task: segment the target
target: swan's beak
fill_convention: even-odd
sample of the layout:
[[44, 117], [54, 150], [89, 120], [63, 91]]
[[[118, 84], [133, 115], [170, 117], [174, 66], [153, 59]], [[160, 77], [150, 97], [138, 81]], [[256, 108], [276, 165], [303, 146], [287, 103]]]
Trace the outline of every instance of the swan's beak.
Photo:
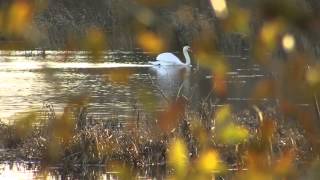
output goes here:
[[188, 49], [189, 52], [192, 52], [192, 49]]

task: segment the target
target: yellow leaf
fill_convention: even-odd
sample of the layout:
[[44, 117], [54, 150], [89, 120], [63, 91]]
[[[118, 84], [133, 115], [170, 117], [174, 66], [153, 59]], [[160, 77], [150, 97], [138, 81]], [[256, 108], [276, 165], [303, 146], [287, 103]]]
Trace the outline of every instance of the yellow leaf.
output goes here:
[[320, 64], [318, 65], [317, 65], [313, 67], [308, 68], [306, 72], [306, 75], [305, 76], [307, 81], [311, 86], [315, 86], [320, 84]]
[[201, 172], [209, 174], [209, 173], [213, 173], [215, 171], [220, 171], [221, 169], [220, 160], [221, 162], [219, 155], [216, 151], [212, 150], [208, 150], [210, 151], [203, 152], [199, 157], [197, 165], [198, 165], [198, 168]]
[[85, 41], [85, 45], [86, 47], [92, 54], [94, 62], [98, 62], [102, 60], [103, 52], [105, 50], [106, 46], [106, 38], [105, 34], [102, 29], [94, 27], [87, 29], [87, 35]]
[[27, 1], [19, 1], [11, 5], [9, 10], [8, 29], [8, 31], [9, 33], [20, 34], [24, 31], [26, 27], [31, 21], [32, 14], [31, 7]]
[[230, 105], [226, 105], [218, 109], [216, 113], [215, 114], [215, 121], [217, 126], [221, 125], [225, 123], [227, 122], [225, 121], [230, 121], [232, 119], [231, 114], [231, 109]]
[[160, 113], [159, 121], [158, 124], [161, 130], [167, 133], [169, 133], [172, 129], [176, 127], [181, 119], [181, 117], [184, 113], [185, 112], [186, 102], [184, 98], [180, 97], [176, 100], [176, 101], [169, 105], [169, 106], [166, 111]]
[[141, 32], [143, 33], [138, 34], [138, 44], [146, 51], [153, 53], [159, 53], [164, 50], [165, 44], [163, 40], [156, 34], [152, 32], [147, 31]]
[[189, 161], [188, 155], [188, 151], [186, 145], [183, 140], [179, 139], [176, 139], [169, 145], [168, 160], [169, 165], [175, 169], [176, 170], [176, 174], [181, 177], [182, 176], [186, 174]]
[[224, 27], [226, 31], [229, 31], [234, 32], [234, 31], [243, 33], [247, 34], [249, 32], [250, 28], [249, 29], [250, 21], [250, 13], [248, 10], [237, 7], [233, 7], [230, 11], [230, 15], [228, 17], [224, 22]]
[[277, 38], [281, 32], [284, 26], [284, 24], [280, 21], [272, 21], [264, 24], [262, 28], [260, 33], [260, 37], [262, 42], [268, 49], [272, 49], [275, 47], [277, 40]]
[[210, 0], [212, 6], [217, 16], [217, 17], [224, 18], [228, 15], [228, 13], [227, 4], [225, 0]]
[[249, 134], [248, 130], [240, 126], [237, 126], [233, 124], [229, 124], [228, 126], [224, 127], [224, 128], [221, 133], [220, 136], [222, 142], [228, 144], [236, 144], [240, 143], [244, 141], [248, 138]]
[[196, 52], [195, 56], [201, 66], [204, 67], [212, 69], [216, 74], [224, 74], [228, 71], [228, 67], [223, 56], [217, 54], [213, 52], [207, 52], [200, 50], [197, 52]]
[[227, 88], [226, 77], [224, 74], [214, 73], [212, 80], [213, 88], [213, 89], [218, 96], [222, 97], [226, 96], [227, 92]]
[[208, 139], [209, 135], [208, 132], [204, 126], [199, 119], [195, 117], [190, 123], [190, 127], [192, 135], [196, 138], [199, 143], [199, 146], [202, 147], [206, 146], [207, 142], [208, 144]]

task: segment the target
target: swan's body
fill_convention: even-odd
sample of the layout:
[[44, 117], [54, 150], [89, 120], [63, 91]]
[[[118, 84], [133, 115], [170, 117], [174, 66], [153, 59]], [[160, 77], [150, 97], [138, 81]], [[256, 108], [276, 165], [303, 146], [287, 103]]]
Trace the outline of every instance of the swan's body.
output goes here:
[[169, 53], [167, 52], [159, 54], [156, 58], [156, 61], [150, 62], [151, 64], [160, 66], [177, 65], [187, 66], [191, 66], [191, 62], [190, 57], [188, 53], [189, 50], [190, 52], [190, 47], [188, 46], [184, 46], [183, 49], [183, 54], [185, 58], [185, 63], [184, 63], [176, 56], [172, 53]]

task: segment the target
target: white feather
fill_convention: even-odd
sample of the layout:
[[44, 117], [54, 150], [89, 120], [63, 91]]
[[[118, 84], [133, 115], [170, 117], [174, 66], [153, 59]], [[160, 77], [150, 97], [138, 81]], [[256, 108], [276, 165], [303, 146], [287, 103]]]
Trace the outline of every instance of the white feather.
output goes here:
[[172, 53], [167, 52], [159, 54], [156, 58], [156, 61], [150, 62], [153, 65], [165, 66], [174, 65], [185, 65], [190, 66], [190, 57], [188, 53], [188, 52], [190, 48], [189, 46], [184, 46], [183, 49], [183, 53], [185, 57], [186, 62], [184, 63], [176, 56]]

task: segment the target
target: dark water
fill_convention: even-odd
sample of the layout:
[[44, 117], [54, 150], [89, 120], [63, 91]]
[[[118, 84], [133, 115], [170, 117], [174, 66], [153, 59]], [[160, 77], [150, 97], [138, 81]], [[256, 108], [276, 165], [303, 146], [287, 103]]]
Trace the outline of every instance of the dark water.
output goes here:
[[[154, 58], [149, 53], [127, 52], [121, 51], [105, 53], [104, 58], [105, 63], [92, 63], [89, 55], [85, 52], [70, 52], [48, 51], [45, 56], [36, 51], [2, 51], [0, 57], [0, 119], [5, 122], [11, 122], [15, 120], [17, 114], [34, 110], [42, 110], [44, 104], [52, 104], [57, 113], [62, 112], [64, 107], [70, 103], [77, 103], [81, 99], [86, 99], [89, 117], [97, 121], [107, 121], [114, 118], [120, 123], [125, 125], [134, 119], [138, 111], [147, 113], [165, 108], [168, 100], [176, 98], [177, 94], [182, 95], [189, 99], [192, 108], [197, 109], [201, 101], [210, 96], [215, 100], [215, 105], [231, 104], [236, 109], [246, 109], [251, 102], [251, 91], [258, 81], [269, 76], [260, 66], [253, 63], [245, 56], [226, 56], [227, 64], [231, 65], [227, 77], [228, 96], [222, 99], [217, 97], [212, 89], [212, 71], [195, 65], [191, 67], [152, 67], [147, 63]], [[0, 176], [5, 178], [10, 177], [27, 177], [31, 179], [37, 176], [38, 170], [23, 163], [11, 164], [1, 163]], [[101, 178], [111, 178], [115, 175], [111, 172], [105, 174], [99, 171]], [[259, 99], [258, 101], [269, 103], [274, 103], [269, 99]], [[55, 176], [48, 174], [54, 178], [61, 178], [58, 172]]]

